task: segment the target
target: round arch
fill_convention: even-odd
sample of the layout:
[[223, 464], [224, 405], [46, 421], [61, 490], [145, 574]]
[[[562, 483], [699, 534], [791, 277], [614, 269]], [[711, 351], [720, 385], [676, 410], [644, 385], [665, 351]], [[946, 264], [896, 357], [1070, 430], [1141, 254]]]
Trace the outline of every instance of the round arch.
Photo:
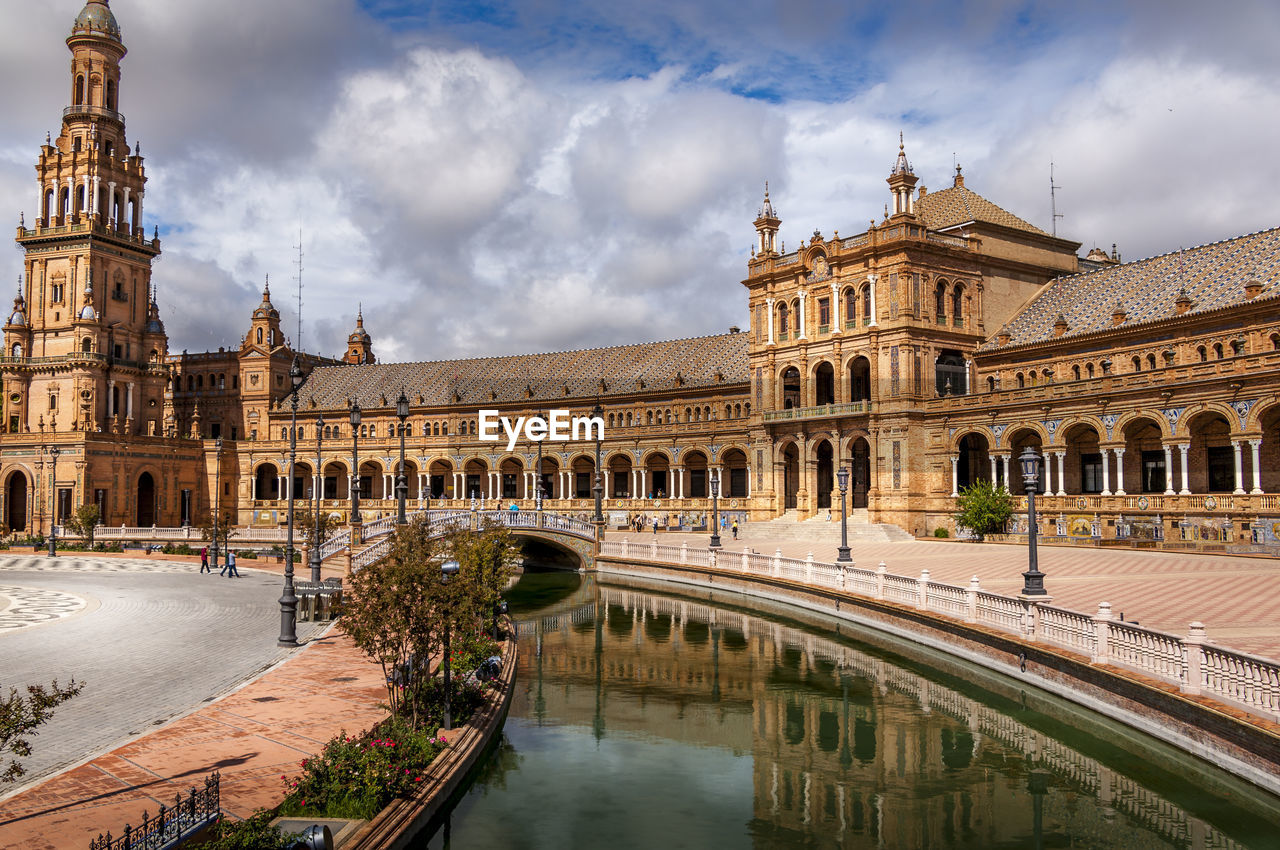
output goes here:
[[6, 473], [4, 489], [5, 495], [5, 520], [10, 532], [28, 531], [30, 518], [30, 474], [22, 468], [15, 468]]
[[274, 461], [264, 461], [255, 468], [253, 480], [254, 486], [253, 496], [255, 500], [277, 500], [281, 498], [280, 488], [282, 479], [284, 474]]
[[811, 371], [811, 376], [813, 383], [813, 403], [817, 406], [822, 406], [834, 404], [836, 400], [836, 392], [835, 369], [831, 362], [826, 360], [821, 360], [814, 365]]
[[778, 455], [782, 469], [782, 482], [783, 506], [786, 511], [797, 507], [800, 487], [801, 462], [800, 451], [796, 443], [792, 441], [788, 441], [778, 448]]
[[138, 477], [136, 483], [136, 526], [144, 528], [157, 525], [157, 505], [156, 480], [150, 471], [143, 471]]

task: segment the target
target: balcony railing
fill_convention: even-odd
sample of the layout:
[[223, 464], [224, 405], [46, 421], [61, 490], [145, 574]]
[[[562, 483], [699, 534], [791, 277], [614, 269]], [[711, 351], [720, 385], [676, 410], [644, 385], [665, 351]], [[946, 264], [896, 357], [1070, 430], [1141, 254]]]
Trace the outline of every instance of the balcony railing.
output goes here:
[[787, 409], [779, 411], [764, 411], [763, 416], [764, 422], [779, 421], [787, 421], [846, 415], [865, 415], [870, 413], [872, 403], [868, 400], [854, 402]]
[[70, 106], [64, 109], [64, 118], [68, 118], [80, 116], [88, 116], [98, 118], [103, 118], [123, 124], [124, 120], [122, 114], [117, 111], [98, 106], [83, 104]]

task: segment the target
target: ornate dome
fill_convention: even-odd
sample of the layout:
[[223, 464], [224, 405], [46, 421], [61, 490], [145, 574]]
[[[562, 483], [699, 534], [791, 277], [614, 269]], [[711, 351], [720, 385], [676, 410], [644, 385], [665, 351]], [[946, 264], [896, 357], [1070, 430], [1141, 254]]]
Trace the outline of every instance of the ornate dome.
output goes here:
[[108, 0], [90, 0], [74, 21], [72, 34], [88, 33], [93, 34], [104, 34], [116, 40], [121, 40], [121, 33], [119, 25], [108, 5]]
[[86, 304], [79, 313], [79, 319], [84, 320], [93, 321], [97, 319], [96, 312], [92, 306], [88, 304]]

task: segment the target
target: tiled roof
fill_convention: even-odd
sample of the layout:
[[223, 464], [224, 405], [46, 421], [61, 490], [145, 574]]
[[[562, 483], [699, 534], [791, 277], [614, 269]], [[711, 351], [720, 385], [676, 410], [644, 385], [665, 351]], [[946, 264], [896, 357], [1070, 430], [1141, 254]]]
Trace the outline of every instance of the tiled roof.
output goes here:
[[319, 409], [346, 408], [353, 397], [364, 407], [393, 406], [403, 386], [413, 406], [455, 404], [472, 406], [565, 403], [649, 391], [677, 392], [687, 389], [748, 382], [748, 335], [744, 333], [727, 334], [596, 349], [441, 361], [326, 366], [313, 371], [300, 390], [300, 402], [308, 405], [313, 397]]
[[[1021, 345], [1055, 338], [1053, 326], [1060, 314], [1068, 326], [1064, 338], [1175, 317], [1182, 290], [1192, 302], [1186, 316], [1280, 295], [1280, 227], [1159, 256], [1053, 280], [1001, 330], [1010, 335], [1009, 345]], [[1255, 280], [1261, 284], [1260, 293], [1250, 300], [1245, 291], [1246, 283]], [[1119, 327], [1112, 321], [1118, 305], [1124, 310], [1125, 320]], [[993, 338], [982, 345], [983, 351], [998, 348]]]
[[963, 186], [959, 185], [926, 194], [915, 202], [915, 212], [930, 229], [940, 229], [972, 221], [987, 222], [1048, 237], [1046, 232], [1025, 221]]

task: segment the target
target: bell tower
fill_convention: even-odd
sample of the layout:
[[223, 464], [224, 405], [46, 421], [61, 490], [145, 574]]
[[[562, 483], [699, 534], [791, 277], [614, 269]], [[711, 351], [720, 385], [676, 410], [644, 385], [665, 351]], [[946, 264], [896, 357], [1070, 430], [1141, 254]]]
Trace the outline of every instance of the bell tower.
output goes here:
[[41, 146], [36, 163], [38, 199], [32, 228], [20, 222], [16, 241], [24, 251], [25, 313], [28, 341], [24, 364], [5, 361], [5, 430], [13, 430], [13, 412], [19, 413], [18, 430], [33, 430], [38, 416], [53, 430], [100, 430], [134, 434], [153, 433], [160, 415], [166, 378], [167, 339], [158, 320], [151, 283], [152, 260], [160, 253], [159, 238], [146, 239], [141, 219], [146, 177], [140, 147], [130, 152], [121, 111], [121, 61], [126, 54], [119, 25], [106, 0], [89, 0], [75, 19], [66, 43], [72, 55], [68, 106], [63, 109], [60, 134]]
[[904, 216], [915, 216], [913, 195], [918, 178], [914, 174], [905, 154], [903, 139], [900, 132], [900, 143], [898, 155], [890, 175], [887, 179], [893, 198], [893, 209], [892, 218]]
[[781, 221], [770, 201], [768, 186], [766, 181], [763, 201], [754, 225], [758, 233], [758, 243], [755, 250], [759, 256], [778, 254], [777, 236]]
[[344, 362], [352, 364], [371, 364], [377, 361], [372, 350], [371, 338], [363, 325], [362, 309], [359, 309], [356, 326], [348, 338], [346, 353], [343, 358]]

